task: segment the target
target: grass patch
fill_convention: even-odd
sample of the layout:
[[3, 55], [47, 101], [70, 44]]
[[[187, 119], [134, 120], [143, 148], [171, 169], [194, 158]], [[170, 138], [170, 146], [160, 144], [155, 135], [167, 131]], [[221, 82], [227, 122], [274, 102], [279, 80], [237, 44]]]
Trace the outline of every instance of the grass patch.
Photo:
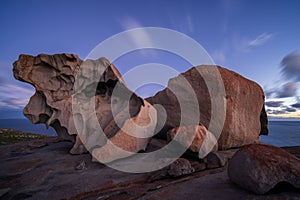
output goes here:
[[19, 142], [28, 141], [37, 139], [52, 138], [54, 137], [45, 135], [28, 133], [16, 130], [11, 129], [1, 128], [0, 131], [0, 145], [4, 145], [11, 144]]

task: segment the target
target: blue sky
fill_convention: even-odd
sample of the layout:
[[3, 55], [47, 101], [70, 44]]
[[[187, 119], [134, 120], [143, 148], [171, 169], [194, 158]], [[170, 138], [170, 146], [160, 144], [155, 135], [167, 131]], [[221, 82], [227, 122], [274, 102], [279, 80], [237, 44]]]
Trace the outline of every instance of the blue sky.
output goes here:
[[[143, 27], [163, 27], [182, 32], [200, 43], [214, 59], [215, 63], [237, 72], [246, 77], [257, 82], [264, 88], [267, 98], [267, 106], [270, 116], [285, 117], [300, 117], [300, 93], [299, 89], [300, 75], [300, 1], [294, 0], [287, 1], [281, 0], [272, 1], [238, 0], [214, 0], [210, 1], [192, 0], [173, 1], [169, 0], [133, 1], [101, 0], [97, 1], [61, 0], [44, 1], [26, 0], [2, 0], [0, 8], [0, 65], [1, 69], [0, 80], [0, 118], [17, 118], [22, 117], [22, 109], [35, 90], [29, 85], [14, 80], [12, 73], [12, 63], [18, 58], [19, 54], [27, 54], [36, 55], [42, 53], [50, 54], [67, 52], [78, 54], [83, 60], [94, 47], [102, 41], [115, 34], [132, 28]], [[148, 62], [162, 62], [176, 68], [186, 64], [182, 71], [190, 66], [183, 61], [171, 62], [174, 56], [161, 52], [159, 57], [151, 57], [151, 50], [147, 56], [140, 52], [135, 52], [127, 57], [121, 58], [115, 63], [122, 73], [136, 65]]]

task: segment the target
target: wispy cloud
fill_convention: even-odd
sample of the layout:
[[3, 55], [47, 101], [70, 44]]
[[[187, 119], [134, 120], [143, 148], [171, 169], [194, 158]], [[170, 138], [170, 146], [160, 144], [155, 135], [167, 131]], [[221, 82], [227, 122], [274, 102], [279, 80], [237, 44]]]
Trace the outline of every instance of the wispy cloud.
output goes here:
[[267, 113], [271, 115], [281, 115], [294, 113], [298, 110], [297, 109], [287, 106], [279, 109], [267, 109]]
[[272, 107], [281, 107], [282, 106], [284, 102], [282, 101], [269, 101], [265, 103], [267, 105], [265, 106]]
[[130, 29], [142, 27], [140, 23], [138, 21], [131, 17], [125, 16], [127, 17], [123, 17], [120, 21], [121, 26], [126, 30], [129, 30]]
[[276, 34], [277, 33], [263, 33], [259, 35], [256, 38], [252, 39], [248, 37], [250, 36], [241, 35], [236, 33], [234, 34], [233, 34], [225, 40], [219, 45], [219, 49], [215, 50], [211, 55], [217, 64], [218, 63], [224, 64], [230, 55], [234, 55], [236, 57], [240, 55], [241, 54], [247, 53], [254, 49], [254, 48], [265, 44], [271, 40], [272, 39], [273, 39]]
[[297, 92], [298, 88], [297, 83], [291, 82], [284, 84], [280, 90], [278, 92], [277, 90], [277, 94], [276, 97], [279, 98], [293, 97], [297, 95]]
[[258, 36], [254, 39], [249, 41], [248, 44], [248, 46], [258, 46], [262, 45], [266, 43], [270, 40], [275, 36], [275, 33], [265, 33], [267, 32], [263, 33]]
[[186, 17], [187, 29], [188, 27], [189, 32], [191, 32], [191, 34], [194, 30], [192, 18], [190, 14], [187, 14]]
[[285, 56], [281, 62], [282, 73], [285, 79], [291, 79], [293, 80], [300, 81], [300, 50], [296, 51], [295, 51]]
[[267, 98], [279, 98], [296, 97], [297, 95], [298, 87], [298, 83], [294, 82], [289, 82], [277, 88], [275, 88], [265, 91]]
[[27, 98], [24, 99], [20, 98], [9, 98], [1, 100], [0, 101], [0, 108], [11, 109], [20, 109], [24, 108], [27, 103], [28, 103], [29, 99]]
[[[151, 39], [147, 32], [142, 29], [139, 30], [134, 32], [128, 35], [130, 41], [134, 43], [134, 45], [139, 46], [143, 44], [151, 44]], [[129, 30], [135, 28], [139, 28], [143, 27], [138, 21], [133, 18], [129, 17], [125, 17], [125, 18], [121, 20], [121, 25], [125, 30]]]
[[211, 54], [211, 56], [216, 64], [224, 65], [226, 60], [226, 57], [223, 51], [218, 50], [214, 52]]
[[30, 97], [34, 92], [34, 90], [20, 86], [6, 83], [7, 84], [1, 84], [0, 87], [0, 108], [4, 108], [15, 109], [23, 108], [27, 103]]

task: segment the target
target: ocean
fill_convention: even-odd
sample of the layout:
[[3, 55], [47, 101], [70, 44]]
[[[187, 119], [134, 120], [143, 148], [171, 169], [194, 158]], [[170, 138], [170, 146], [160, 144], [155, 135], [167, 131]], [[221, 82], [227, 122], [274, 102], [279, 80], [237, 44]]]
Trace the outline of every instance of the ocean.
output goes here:
[[[270, 144], [281, 147], [282, 146], [300, 146], [300, 121], [269, 121], [269, 136], [261, 136], [260, 138], [262, 142]], [[41, 134], [55, 136], [56, 134], [54, 129], [50, 127], [47, 130], [45, 124], [33, 124], [27, 119], [0, 119], [0, 128], [9, 128], [18, 130], [26, 132]]]

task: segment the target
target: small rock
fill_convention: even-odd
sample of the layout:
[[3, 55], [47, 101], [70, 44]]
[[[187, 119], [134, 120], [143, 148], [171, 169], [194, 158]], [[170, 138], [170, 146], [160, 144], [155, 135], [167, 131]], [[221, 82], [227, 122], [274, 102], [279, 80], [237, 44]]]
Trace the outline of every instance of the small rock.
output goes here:
[[193, 173], [195, 171], [193, 167], [191, 165], [189, 161], [183, 158], [179, 158], [169, 166], [168, 175], [173, 176], [171, 177], [176, 177], [184, 175]]
[[77, 170], [83, 170], [87, 169], [87, 165], [85, 161], [81, 161], [75, 168]]
[[195, 161], [191, 163], [192, 167], [194, 168], [195, 172], [202, 171], [206, 169], [206, 164], [203, 162]]
[[47, 142], [43, 140], [38, 140], [30, 142], [30, 144], [28, 144], [28, 147], [30, 150], [43, 147], [46, 146], [48, 146], [48, 142]]
[[237, 184], [245, 189], [253, 192], [257, 194], [265, 194], [273, 188], [279, 183], [286, 182], [300, 189], [300, 159], [284, 150], [280, 148], [269, 145], [263, 144], [255, 144], [251, 145], [248, 145], [240, 149], [232, 158], [229, 162], [228, 167], [228, 174], [231, 181]]
[[227, 159], [223, 156], [217, 152], [212, 152], [207, 155], [205, 160], [207, 164], [207, 169], [212, 169], [222, 167], [226, 165], [227, 161]]

